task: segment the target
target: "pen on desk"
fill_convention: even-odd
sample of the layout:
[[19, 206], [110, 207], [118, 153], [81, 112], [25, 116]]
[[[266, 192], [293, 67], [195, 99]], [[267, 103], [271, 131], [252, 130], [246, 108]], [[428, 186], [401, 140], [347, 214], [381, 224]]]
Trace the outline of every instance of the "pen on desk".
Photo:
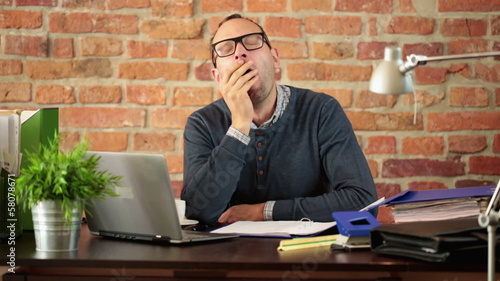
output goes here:
[[[379, 206], [380, 205], [385, 201], [385, 197], [383, 197], [379, 199], [365, 207], [358, 211], [367, 211]], [[391, 197], [387, 199], [388, 202], [392, 201], [394, 198], [402, 196], [400, 195], [402, 194], [406, 194], [406, 192], [410, 191], [417, 187], [417, 185], [415, 185], [401, 193]]]
[[382, 203], [383, 201], [384, 203], [385, 197], [383, 197], [379, 199], [363, 208], [359, 210], [360, 212], [363, 211], [368, 211], [376, 207]]

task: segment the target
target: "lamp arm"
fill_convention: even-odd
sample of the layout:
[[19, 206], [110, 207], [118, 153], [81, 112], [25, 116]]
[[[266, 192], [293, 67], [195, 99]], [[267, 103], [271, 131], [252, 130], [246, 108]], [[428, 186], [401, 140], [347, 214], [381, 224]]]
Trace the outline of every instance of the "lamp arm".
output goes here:
[[500, 179], [497, 185], [486, 209], [484, 213], [481, 213], [478, 217], [478, 222], [479, 226], [487, 228], [488, 236], [488, 281], [492, 281], [496, 280], [496, 241], [497, 243], [496, 234], [496, 230], [500, 222], [500, 213], [498, 210], [498, 205], [500, 201]]
[[500, 50], [495, 52], [475, 53], [465, 54], [461, 54], [441, 56], [427, 57], [428, 56], [416, 55], [412, 54], [407, 57], [407, 61], [402, 64], [399, 68], [403, 74], [415, 68], [420, 65], [424, 65], [428, 62], [449, 60], [466, 59], [486, 57], [495, 56], [500, 56]]

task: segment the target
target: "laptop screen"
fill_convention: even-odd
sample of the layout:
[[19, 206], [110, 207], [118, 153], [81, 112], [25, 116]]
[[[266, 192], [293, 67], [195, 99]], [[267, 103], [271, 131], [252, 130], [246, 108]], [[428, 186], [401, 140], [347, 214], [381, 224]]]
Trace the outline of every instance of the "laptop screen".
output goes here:
[[89, 228], [92, 233], [98, 235], [118, 237], [122, 238], [154, 240], [159, 239], [182, 239], [182, 232], [177, 213], [166, 161], [163, 155], [149, 154], [139, 154], [115, 152], [88, 152], [99, 157], [99, 170], [106, 171], [121, 177], [120, 185], [112, 187], [119, 197], [107, 197], [103, 200], [95, 200], [90, 204], [87, 219]]

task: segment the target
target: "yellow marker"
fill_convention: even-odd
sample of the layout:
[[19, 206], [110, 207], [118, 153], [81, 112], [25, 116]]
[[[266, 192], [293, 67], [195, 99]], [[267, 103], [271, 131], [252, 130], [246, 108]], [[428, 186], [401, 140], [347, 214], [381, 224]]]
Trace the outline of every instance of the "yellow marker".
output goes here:
[[280, 244], [278, 248], [279, 251], [285, 251], [290, 250], [310, 248], [324, 246], [329, 246], [334, 243], [339, 235], [335, 234], [336, 235], [330, 235], [313, 237], [297, 238], [289, 239], [280, 241]]

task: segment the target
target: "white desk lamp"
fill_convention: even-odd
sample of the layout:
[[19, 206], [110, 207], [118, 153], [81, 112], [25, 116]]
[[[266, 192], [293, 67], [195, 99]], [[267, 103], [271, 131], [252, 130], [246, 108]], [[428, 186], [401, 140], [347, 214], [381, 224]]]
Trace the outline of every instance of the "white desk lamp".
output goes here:
[[486, 209], [484, 213], [479, 215], [478, 220], [479, 226], [487, 228], [488, 236], [488, 281], [492, 281], [496, 280], [495, 277], [496, 270], [495, 269], [496, 263], [495, 259], [496, 241], [496, 229], [499, 224], [500, 220], [500, 213], [498, 209], [498, 205], [500, 197], [500, 181], [499, 181]]
[[403, 62], [400, 48], [396, 46], [390, 46], [385, 48], [384, 55], [384, 59], [374, 70], [370, 79], [369, 90], [375, 93], [382, 94], [403, 94], [413, 92], [413, 85], [410, 71], [420, 65], [424, 65], [428, 62], [451, 60], [466, 59], [486, 57], [496, 56], [500, 56], [500, 51], [495, 52], [477, 53], [452, 55], [429, 57], [417, 55], [411, 55], [407, 57], [408, 61], [407, 62]]
[[[428, 62], [450, 60], [467, 59], [496, 56], [500, 56], [500, 52], [490, 52], [429, 57], [416, 55], [407, 56], [408, 62], [403, 62], [400, 48], [395, 46], [390, 46], [385, 48], [384, 59], [373, 71], [369, 86], [369, 90], [375, 93], [382, 94], [402, 94], [414, 92], [414, 89], [411, 74], [411, 70]], [[479, 215], [478, 222], [481, 227], [486, 227], [488, 232], [488, 280], [491, 281], [495, 280], [495, 267], [496, 229], [500, 222], [500, 213], [498, 204], [500, 200], [500, 180], [485, 213]], [[415, 99], [415, 113], [416, 111], [416, 97]], [[415, 118], [414, 123], [417, 123]]]

